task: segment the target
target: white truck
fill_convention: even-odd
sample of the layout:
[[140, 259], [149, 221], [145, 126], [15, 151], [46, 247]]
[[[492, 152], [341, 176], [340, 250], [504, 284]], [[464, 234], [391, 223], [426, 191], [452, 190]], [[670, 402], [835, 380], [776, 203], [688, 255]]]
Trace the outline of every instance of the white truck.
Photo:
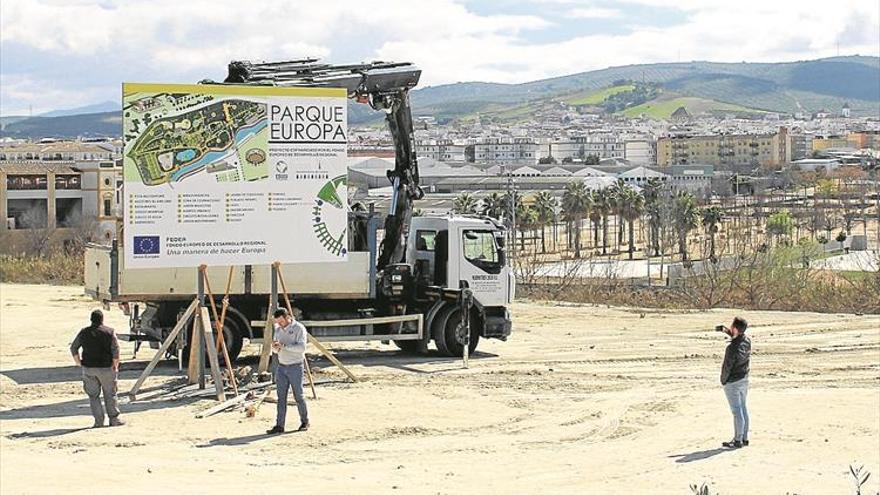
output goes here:
[[[391, 340], [402, 350], [425, 353], [431, 340], [442, 355], [462, 356], [467, 342], [470, 355], [476, 348], [480, 338], [506, 339], [512, 333], [509, 305], [514, 298], [515, 280], [505, 251], [503, 226], [491, 218], [472, 216], [413, 216], [413, 200], [422, 197], [415, 154], [408, 91], [417, 84], [421, 72], [410, 64], [377, 62], [362, 65], [329, 66], [310, 59], [275, 63], [232, 62], [225, 82], [202, 81], [207, 84], [269, 84], [281, 86], [345, 87], [350, 97], [384, 112], [396, 146], [395, 168], [387, 173], [394, 190], [389, 213], [381, 214], [356, 203], [349, 211], [349, 253], [345, 262], [283, 265], [283, 275], [295, 308], [316, 338], [325, 341]], [[195, 268], [126, 269], [118, 240], [109, 245], [88, 245], [85, 255], [85, 291], [98, 301], [119, 303], [131, 318], [130, 340], [149, 341], [156, 348], [198, 292], [198, 278]], [[268, 311], [277, 303], [270, 295], [278, 292], [268, 264], [234, 267], [227, 315], [223, 330], [231, 360], [239, 355], [245, 339], [262, 338]], [[207, 275], [215, 290], [224, 290], [229, 267], [211, 266]], [[392, 317], [403, 315], [422, 315], [404, 323]], [[168, 356], [178, 355], [177, 349], [171, 348]]]

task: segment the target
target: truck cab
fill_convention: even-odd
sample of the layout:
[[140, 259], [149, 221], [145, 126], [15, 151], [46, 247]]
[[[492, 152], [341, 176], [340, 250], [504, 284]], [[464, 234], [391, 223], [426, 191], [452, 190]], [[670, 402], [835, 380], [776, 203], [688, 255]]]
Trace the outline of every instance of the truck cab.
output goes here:
[[[407, 245], [406, 260], [412, 267], [417, 288], [470, 289], [476, 311], [471, 311], [471, 351], [475, 350], [479, 337], [506, 339], [511, 333], [511, 322], [508, 307], [515, 297], [515, 278], [506, 256], [504, 227], [489, 217], [447, 215], [413, 217]], [[426, 310], [426, 321], [430, 336], [441, 353], [460, 356], [462, 336], [448, 336], [448, 327], [461, 325], [459, 311], [453, 304], [443, 305], [443, 299]]]

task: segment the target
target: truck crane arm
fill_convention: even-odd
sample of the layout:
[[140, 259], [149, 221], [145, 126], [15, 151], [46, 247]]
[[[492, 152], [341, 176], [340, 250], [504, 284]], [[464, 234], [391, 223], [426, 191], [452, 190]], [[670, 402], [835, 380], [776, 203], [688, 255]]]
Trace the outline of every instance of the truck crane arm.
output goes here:
[[410, 63], [374, 62], [365, 64], [339, 65], [323, 64], [312, 58], [284, 62], [256, 63], [245, 61], [234, 61], [229, 64], [225, 84], [246, 84], [297, 87], [341, 87], [346, 89], [349, 97], [361, 103], [368, 103], [372, 108], [386, 112], [386, 121], [393, 140], [395, 152], [395, 167], [387, 172], [393, 191], [390, 210], [384, 222], [385, 233], [377, 259], [377, 270], [381, 271], [390, 265], [404, 261], [406, 241], [413, 212], [413, 201], [424, 196], [420, 184], [418, 165], [414, 150], [414, 133], [409, 98], [409, 90], [417, 85], [421, 71]]

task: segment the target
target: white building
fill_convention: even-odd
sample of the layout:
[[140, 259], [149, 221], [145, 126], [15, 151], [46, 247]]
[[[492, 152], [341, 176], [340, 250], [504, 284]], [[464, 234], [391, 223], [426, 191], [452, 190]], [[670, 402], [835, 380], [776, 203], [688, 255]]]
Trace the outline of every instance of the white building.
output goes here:
[[415, 149], [417, 157], [422, 158], [428, 158], [439, 161], [450, 162], [464, 162], [466, 157], [465, 152], [466, 145], [462, 144], [457, 144], [450, 140], [418, 140], [415, 145]]
[[592, 155], [601, 159], [606, 158], [624, 158], [624, 142], [614, 135], [608, 133], [592, 134], [584, 136], [578, 136], [555, 140], [549, 144], [549, 155], [560, 162], [564, 160], [580, 160]]
[[539, 145], [537, 141], [531, 138], [484, 138], [474, 142], [466, 147], [466, 157], [467, 161], [479, 163], [495, 163], [532, 165], [537, 163], [539, 156]]
[[652, 166], [656, 165], [656, 142], [645, 139], [633, 139], [624, 141], [624, 158], [632, 164], [640, 166]]

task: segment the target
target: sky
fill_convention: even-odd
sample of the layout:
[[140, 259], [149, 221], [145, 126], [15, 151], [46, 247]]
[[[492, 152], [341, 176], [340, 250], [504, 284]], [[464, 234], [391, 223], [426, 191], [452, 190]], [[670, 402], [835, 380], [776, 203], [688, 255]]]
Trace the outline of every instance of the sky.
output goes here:
[[195, 82], [207, 78], [222, 80], [229, 60], [286, 60], [313, 55], [334, 63], [386, 60], [414, 62], [423, 70], [420, 86], [469, 81], [517, 83], [620, 65], [698, 60], [722, 62], [781, 62], [841, 55], [880, 55], [880, 0], [624, 0], [358, 0], [3, 0], [0, 4], [0, 115], [26, 115], [121, 99], [121, 82]]

